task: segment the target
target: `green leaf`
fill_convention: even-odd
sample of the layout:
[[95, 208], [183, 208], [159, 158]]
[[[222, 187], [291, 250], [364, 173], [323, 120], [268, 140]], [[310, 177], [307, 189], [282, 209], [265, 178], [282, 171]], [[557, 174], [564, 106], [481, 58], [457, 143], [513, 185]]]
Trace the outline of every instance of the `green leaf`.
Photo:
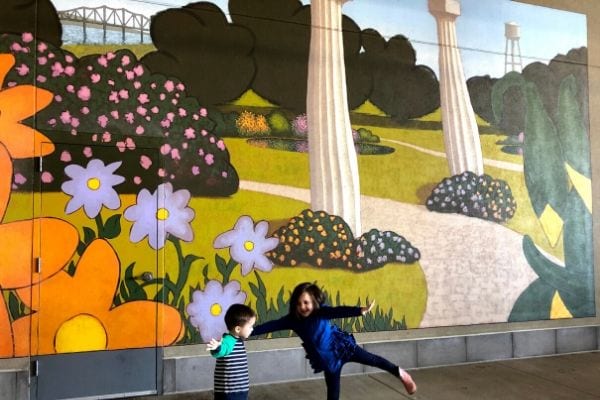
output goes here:
[[259, 290], [262, 297], [266, 299], [267, 295], [267, 292], [266, 287], [264, 284], [264, 283], [260, 277], [260, 276], [255, 270], [255, 275], [257, 279]]
[[280, 312], [281, 311], [286, 308], [287, 305], [286, 302], [285, 303], [283, 299], [284, 291], [282, 286], [277, 297], [277, 308]]
[[523, 248], [524, 254], [529, 264], [542, 281], [552, 288], [571, 292], [575, 295], [577, 292], [577, 288], [574, 283], [569, 284], [569, 277], [565, 268], [556, 264], [547, 258], [538, 250], [530, 236], [526, 235], [523, 239]]
[[184, 256], [184, 265], [186, 266], [190, 266], [194, 261], [199, 260], [204, 258], [202, 257], [191, 254]]
[[132, 262], [126, 269], [124, 277], [126, 278], [124, 279], [133, 279], [133, 269], [135, 265], [135, 262]]
[[[142, 289], [140, 285], [135, 279], [131, 278], [132, 279], [125, 279], [124, 282], [127, 287], [129, 294], [129, 299], [134, 300], [141, 300], [146, 298], [144, 290]], [[140, 297], [143, 295], [140, 293], [144, 293], [143, 297]]]
[[133, 290], [130, 297], [134, 300], [147, 300], [147, 294], [141, 285], [139, 285], [136, 281], [136, 286], [134, 292]]
[[108, 218], [103, 227], [101, 234], [101, 236], [107, 239], [112, 239], [118, 236], [121, 232], [121, 226], [120, 222], [121, 214], [117, 214]]
[[161, 303], [166, 303], [167, 293], [167, 291], [165, 287], [164, 286], [159, 290], [158, 290], [154, 298], [154, 301]]
[[84, 226], [83, 229], [84, 236], [84, 240], [83, 241], [86, 246], [96, 238], [96, 232], [92, 229], [86, 226]]
[[220, 255], [216, 254], [215, 255], [215, 264], [217, 268], [217, 269], [221, 275], [224, 275], [226, 272], [226, 267], [227, 263], [226, 262]]
[[21, 308], [20, 305], [21, 302], [15, 294], [13, 291], [9, 292], [8, 303], [8, 307], [10, 316], [13, 321], [21, 316], [20, 311]]
[[77, 246], [77, 253], [78, 255], [82, 255], [84, 252], [86, 248], [86, 244], [84, 242], [80, 241], [79, 242]]
[[555, 289], [538, 278], [521, 294], [514, 304], [507, 322], [516, 322], [540, 320], [548, 320], [550, 316], [552, 300], [555, 292]]
[[[268, 314], [267, 310], [266, 295], [266, 291], [264, 288], [264, 284], [256, 271], [254, 273], [257, 280], [258, 286], [249, 281], [249, 285], [252, 291], [256, 298], [256, 311], [259, 317], [263, 317], [266, 321]], [[262, 318], [259, 319], [263, 320]]]
[[125, 281], [121, 281], [119, 287], [119, 293], [124, 302], [128, 301], [129, 297], [129, 294], [126, 286], [124, 282]]
[[[70, 261], [68, 266], [67, 268], [67, 272], [70, 276], [74, 276], [76, 270], [76, 266], [74, 261]], [[85, 246], [84, 247], [85, 249]]]
[[208, 264], [206, 264], [203, 269], [202, 273], [204, 278], [204, 284], [206, 285], [210, 279], [209, 280], [208, 273], [208, 268], [209, 268]]

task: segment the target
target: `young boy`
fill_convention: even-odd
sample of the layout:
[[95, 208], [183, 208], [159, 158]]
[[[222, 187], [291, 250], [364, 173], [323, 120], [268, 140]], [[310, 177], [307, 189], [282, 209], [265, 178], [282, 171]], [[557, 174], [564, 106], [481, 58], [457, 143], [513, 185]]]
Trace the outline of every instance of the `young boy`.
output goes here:
[[212, 356], [217, 359], [214, 374], [214, 400], [248, 400], [249, 380], [247, 357], [243, 339], [247, 339], [252, 332], [256, 319], [256, 313], [248, 306], [241, 304], [232, 304], [225, 314], [225, 323], [229, 332], [224, 334], [221, 340], [211, 339], [207, 346], [207, 350], [210, 350]]

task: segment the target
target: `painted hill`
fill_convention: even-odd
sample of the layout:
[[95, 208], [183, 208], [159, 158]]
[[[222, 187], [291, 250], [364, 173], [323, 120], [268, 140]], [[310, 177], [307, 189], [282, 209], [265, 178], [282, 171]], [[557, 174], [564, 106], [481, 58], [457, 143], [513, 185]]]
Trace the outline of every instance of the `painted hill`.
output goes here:
[[275, 108], [278, 106], [265, 99], [253, 90], [249, 89], [244, 93], [237, 99], [231, 102], [232, 106], [233, 105], [244, 107], [244, 106], [249, 107], [256, 107]]

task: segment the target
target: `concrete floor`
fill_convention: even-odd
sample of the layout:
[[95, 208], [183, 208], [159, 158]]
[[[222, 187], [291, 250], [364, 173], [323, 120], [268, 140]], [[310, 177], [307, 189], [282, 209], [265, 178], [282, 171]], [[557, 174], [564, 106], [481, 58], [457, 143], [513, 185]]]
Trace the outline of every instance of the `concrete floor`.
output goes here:
[[[414, 396], [407, 395], [398, 379], [385, 373], [346, 376], [342, 378], [342, 391], [341, 400], [373, 400], [396, 399], [447, 400], [463, 399], [470, 400], [523, 399], [530, 400], [577, 400], [600, 399], [600, 352], [590, 352], [548, 357], [533, 358], [421, 369], [410, 371], [419, 388]], [[249, 400], [273, 400], [285, 398], [303, 400], [321, 400], [326, 398], [324, 381], [320, 379], [303, 381], [251, 386]], [[140, 397], [135, 400], [212, 400], [212, 391], [172, 395]]]

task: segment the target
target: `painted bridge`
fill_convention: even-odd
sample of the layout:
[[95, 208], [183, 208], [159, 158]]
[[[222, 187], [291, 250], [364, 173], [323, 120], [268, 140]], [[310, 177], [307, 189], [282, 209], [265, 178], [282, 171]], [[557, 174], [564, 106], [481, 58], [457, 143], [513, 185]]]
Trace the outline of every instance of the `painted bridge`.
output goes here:
[[86, 6], [66, 10], [58, 11], [58, 15], [63, 24], [82, 25], [83, 33], [83, 43], [87, 43], [88, 35], [87, 28], [103, 29], [103, 43], [106, 43], [107, 30], [120, 30], [122, 33], [122, 40], [125, 44], [125, 36], [126, 32], [139, 32], [140, 36], [140, 43], [144, 43], [144, 35], [149, 35], [150, 18], [144, 15], [132, 12], [124, 8], [113, 8], [105, 6], [93, 7], [84, 7]]

